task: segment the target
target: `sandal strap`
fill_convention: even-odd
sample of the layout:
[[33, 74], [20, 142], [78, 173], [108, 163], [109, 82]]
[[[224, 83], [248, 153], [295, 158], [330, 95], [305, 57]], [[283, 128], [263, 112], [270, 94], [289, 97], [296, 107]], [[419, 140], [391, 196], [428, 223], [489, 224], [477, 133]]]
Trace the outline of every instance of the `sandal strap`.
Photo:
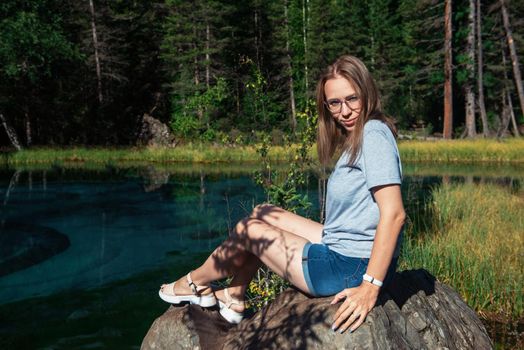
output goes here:
[[[208, 288], [208, 286], [199, 286], [194, 283], [191, 277], [191, 272], [193, 271], [191, 271], [187, 274], [186, 278], [189, 285], [194, 295], [200, 295], [202, 290], [204, 290]], [[200, 287], [200, 292], [199, 290]]]
[[232, 297], [231, 296], [227, 288], [224, 288], [224, 294], [226, 298], [226, 302], [225, 304], [228, 309], [230, 309], [231, 305], [236, 304], [240, 306], [244, 306], [244, 301], [241, 301]]

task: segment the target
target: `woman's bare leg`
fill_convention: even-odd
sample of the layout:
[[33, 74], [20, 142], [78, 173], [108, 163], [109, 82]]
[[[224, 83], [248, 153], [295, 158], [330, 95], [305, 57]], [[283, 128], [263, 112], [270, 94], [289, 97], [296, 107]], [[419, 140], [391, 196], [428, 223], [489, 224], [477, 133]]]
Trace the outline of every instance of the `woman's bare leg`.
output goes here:
[[[193, 281], [198, 285], [208, 286], [210, 282], [234, 275], [234, 277], [229, 288], [230, 293], [234, 298], [242, 300], [249, 281], [253, 278], [261, 263], [265, 263], [268, 267], [303, 291], [308, 292], [302, 271], [301, 256], [304, 245], [309, 242], [317, 243], [321, 240], [322, 225], [311, 220], [299, 216], [283, 209], [268, 204], [256, 206], [250, 217], [239, 222], [232, 233], [231, 237], [219, 246], [208, 258], [202, 266], [192, 272]], [[192, 293], [184, 276], [176, 283], [176, 293], [183, 294]], [[221, 295], [216, 295], [222, 300]]]
[[[262, 263], [258, 257], [250, 253], [247, 258], [242, 268], [236, 272], [227, 288], [230, 295], [233, 298], [240, 301], [244, 301], [247, 288], [252, 279], [256, 274]], [[243, 312], [246, 306], [242, 304], [235, 304], [231, 305], [231, 309], [237, 312]], [[223, 302], [226, 301], [223, 288], [215, 291], [216, 297]]]
[[320, 243], [322, 234], [323, 225], [319, 223], [288, 211], [279, 207], [269, 204], [260, 204], [255, 207], [251, 213], [250, 217], [259, 219], [275, 227], [302, 237], [313, 243]]

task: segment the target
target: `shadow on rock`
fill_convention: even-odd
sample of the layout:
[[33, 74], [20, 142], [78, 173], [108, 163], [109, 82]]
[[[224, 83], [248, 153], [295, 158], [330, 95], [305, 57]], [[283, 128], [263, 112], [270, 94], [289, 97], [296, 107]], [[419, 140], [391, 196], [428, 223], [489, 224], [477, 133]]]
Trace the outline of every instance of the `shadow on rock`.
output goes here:
[[449, 287], [440, 283], [425, 270], [412, 270], [397, 273], [392, 283], [382, 292], [376, 305], [363, 324], [355, 332], [340, 334], [331, 330], [332, 319], [339, 305], [329, 305], [333, 297], [319, 298], [311, 298], [293, 289], [289, 289], [281, 294], [270, 304], [236, 326], [232, 326], [222, 319], [216, 310], [205, 310], [197, 306], [170, 307], [166, 313], [156, 319], [143, 341], [142, 349], [319, 349], [432, 349], [436, 348], [487, 349], [492, 348], [492, 344], [483, 325], [475, 313], [461, 300], [459, 295]]

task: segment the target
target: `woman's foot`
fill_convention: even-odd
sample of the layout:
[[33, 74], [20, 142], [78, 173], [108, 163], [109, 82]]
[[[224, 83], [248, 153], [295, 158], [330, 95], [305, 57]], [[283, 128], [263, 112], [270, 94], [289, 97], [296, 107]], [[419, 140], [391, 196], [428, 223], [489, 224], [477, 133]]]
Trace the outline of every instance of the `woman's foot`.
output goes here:
[[160, 298], [165, 301], [172, 304], [178, 304], [187, 302], [205, 307], [211, 307], [216, 305], [216, 299], [210, 286], [199, 286], [192, 282], [191, 272], [173, 283], [165, 284], [160, 287], [159, 294]]
[[219, 311], [223, 318], [225, 318], [228, 322], [233, 324], [237, 324], [241, 322], [244, 316], [245, 307], [245, 303], [242, 296], [231, 296], [227, 288], [223, 288], [225, 289], [215, 291], [216, 298], [218, 301], [219, 307]]

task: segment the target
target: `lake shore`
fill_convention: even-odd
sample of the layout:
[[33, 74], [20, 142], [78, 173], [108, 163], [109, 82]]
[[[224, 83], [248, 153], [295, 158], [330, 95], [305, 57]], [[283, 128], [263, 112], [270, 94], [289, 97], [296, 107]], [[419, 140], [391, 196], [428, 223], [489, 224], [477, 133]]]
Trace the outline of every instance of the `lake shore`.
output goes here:
[[[8, 165], [38, 164], [87, 163], [107, 164], [141, 162], [156, 163], [177, 163], [181, 162], [202, 163], [229, 163], [233, 162], [256, 163], [260, 161], [260, 155], [256, 152], [260, 145], [237, 145], [195, 144], [189, 143], [172, 148], [162, 147], [126, 147], [114, 148], [92, 147], [52, 148], [47, 147], [26, 149], [18, 152], [3, 152], [3, 161]], [[430, 162], [472, 164], [477, 163], [501, 163], [524, 164], [524, 138], [498, 140], [492, 139], [462, 140], [415, 141], [409, 140], [399, 142], [399, 151], [404, 162]], [[274, 162], [287, 162], [293, 158], [298, 144], [287, 146], [271, 146], [269, 150], [269, 159]], [[309, 155], [316, 162], [316, 149], [314, 145], [309, 151]]]

